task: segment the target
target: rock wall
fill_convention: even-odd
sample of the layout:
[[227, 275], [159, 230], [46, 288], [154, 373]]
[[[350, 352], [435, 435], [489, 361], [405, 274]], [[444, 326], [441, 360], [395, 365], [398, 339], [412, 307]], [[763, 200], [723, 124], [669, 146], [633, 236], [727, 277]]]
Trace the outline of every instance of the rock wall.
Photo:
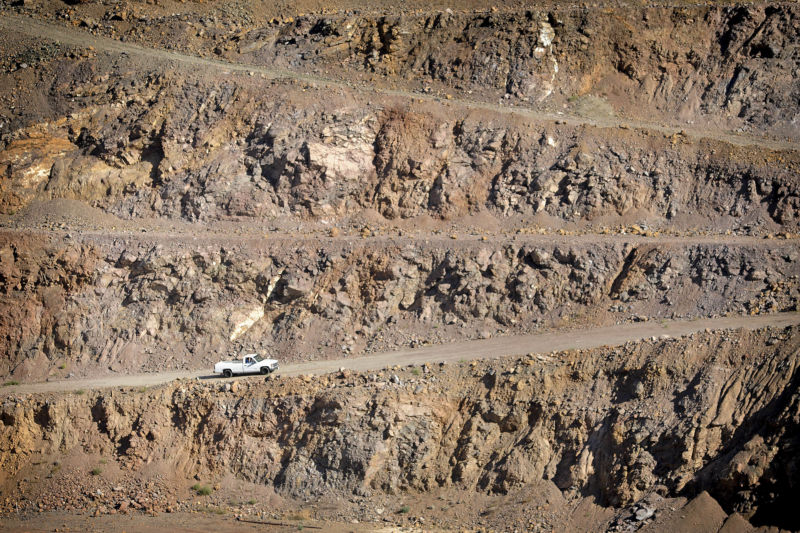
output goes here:
[[168, 464], [183, 475], [222, 476], [228, 474], [273, 486], [281, 493], [305, 498], [323, 494], [369, 496], [451, 488], [500, 494], [526, 484], [549, 479], [568, 495], [595, 495], [602, 504], [626, 505], [654, 490], [664, 495], [691, 495], [707, 488], [727, 509], [792, 528], [798, 525], [790, 503], [798, 491], [796, 472], [798, 437], [798, 373], [800, 338], [796, 328], [781, 330], [715, 332], [608, 348], [449, 366], [436, 365], [390, 370], [370, 375], [344, 374], [227, 384], [180, 382], [148, 391], [118, 390], [79, 395], [5, 399], [0, 410], [0, 462], [4, 476], [11, 476], [39, 457], [67, 450], [80, 450], [116, 461], [122, 469], [136, 472], [149, 464]]
[[488, 101], [506, 100], [534, 108], [558, 109], [565, 104], [573, 111], [602, 117], [617, 113], [630, 117], [723, 125], [729, 129], [744, 128], [797, 137], [796, 125], [798, 88], [793, 76], [797, 58], [792, 44], [798, 40], [798, 8], [792, 3], [740, 3], [736, 5], [631, 5], [559, 6], [557, 2], [532, 9], [470, 10], [421, 10], [387, 14], [354, 9], [259, 20], [224, 8], [204, 14], [188, 12], [157, 16], [129, 12], [123, 21], [116, 6], [107, 10], [104, 22], [87, 21], [85, 25], [94, 31], [162, 47], [252, 64], [285, 68], [331, 79], [359, 79], [434, 94], [479, 94]]
[[[466, 91], [491, 91], [534, 106], [575, 102], [585, 95], [603, 96], [612, 103], [606, 106], [632, 116], [651, 118], [658, 115], [697, 122], [712, 117], [723, 123], [733, 118], [759, 128], [798, 132], [790, 116], [782, 116], [782, 110], [794, 109], [799, 91], [790, 74], [797, 61], [790, 43], [797, 41], [800, 22], [796, 6], [759, 4], [743, 6], [663, 7], [616, 9], [582, 7], [503, 13], [434, 13], [375, 17], [343, 16], [308, 16], [286, 24], [272, 25], [247, 31], [224, 56], [264, 64], [276, 64], [318, 71], [343, 63], [351, 71], [374, 73], [409, 83]], [[603, 114], [602, 106], [590, 111]]]
[[327, 243], [227, 241], [189, 246], [151, 239], [96, 239], [20, 238], [18, 233], [1, 235], [0, 266], [2, 321], [2, 374], [25, 380], [102, 369], [130, 372], [202, 367], [241, 350], [267, 350], [285, 360], [338, 356], [356, 351], [386, 350], [422, 342], [438, 342], [505, 331], [523, 332], [565, 321], [616, 320], [702, 316], [732, 312], [770, 312], [796, 309], [799, 267], [793, 241], [765, 241], [765, 245], [705, 244], [648, 244], [647, 238], [638, 242], [535, 239], [493, 243], [444, 240], [394, 243], [389, 239], [343, 239]]
[[249, 85], [215, 84], [149, 76], [132, 86], [127, 78], [109, 78], [107, 74], [88, 84], [72, 82], [68, 94], [77, 95], [81, 111], [51, 122], [34, 125], [8, 135], [0, 157], [0, 211], [15, 214], [35, 200], [66, 198], [84, 201], [123, 218], [159, 217], [192, 221], [239, 220], [268, 221], [283, 215], [335, 219], [374, 209], [388, 219], [431, 215], [438, 218], [458, 217], [486, 210], [501, 218], [522, 217], [548, 228], [569, 223], [594, 227], [636, 223], [659, 229], [753, 232], [797, 231], [800, 202], [798, 154], [723, 143], [640, 131], [530, 122], [522, 118], [460, 108], [445, 112], [441, 108], [411, 107], [399, 101], [377, 105], [342, 94], [327, 95], [319, 88], [299, 102], [277, 86], [265, 91]]

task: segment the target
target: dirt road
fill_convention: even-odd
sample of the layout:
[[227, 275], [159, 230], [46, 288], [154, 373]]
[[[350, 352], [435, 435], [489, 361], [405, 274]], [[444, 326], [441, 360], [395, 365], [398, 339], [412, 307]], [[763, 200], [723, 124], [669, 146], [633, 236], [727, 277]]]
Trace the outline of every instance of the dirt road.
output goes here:
[[[119, 221], [122, 228], [98, 220], [90, 230], [68, 227], [57, 230], [44, 230], [27, 221], [23, 227], [14, 227], [12, 223], [0, 224], [0, 232], [47, 236], [66, 237], [82, 243], [99, 245], [112, 242], [124, 242], [128, 245], [157, 242], [167, 245], [191, 243], [198, 246], [234, 244], [245, 245], [250, 249], [261, 249], [287, 244], [318, 243], [322, 236], [328, 244], [351, 245], [357, 243], [384, 246], [413, 244], [417, 246], [448, 247], [485, 242], [484, 235], [465, 231], [448, 231], [446, 235], [423, 232], [416, 234], [405, 233], [401, 236], [390, 233], [365, 236], [354, 234], [346, 234], [330, 237], [323, 231], [324, 227], [310, 229], [306, 227], [305, 233], [286, 231], [270, 231], [267, 238], [262, 228], [255, 223], [250, 227], [243, 221], [236, 229], [242, 229], [242, 233], [233, 233], [229, 225], [207, 225], [191, 230], [179, 227], [174, 221], [152, 218]], [[651, 236], [629, 233], [598, 234], [594, 233], [561, 234], [554, 232], [538, 234], [518, 234], [499, 232], [490, 235], [493, 243], [512, 243], [541, 246], [556, 243], [567, 245], [607, 244], [628, 243], [635, 245], [657, 244], [661, 246], [729, 245], [777, 248], [798, 246], [797, 238], [766, 239], [762, 236], [732, 235], [715, 234], [678, 236], [665, 234]]]
[[541, 112], [513, 105], [500, 106], [483, 102], [455, 97], [445, 100], [438, 96], [398, 89], [383, 89], [369, 85], [360, 86], [349, 82], [287, 70], [200, 57], [178, 52], [156, 49], [119, 41], [105, 37], [91, 35], [85, 32], [16, 15], [4, 14], [0, 18], [0, 29], [80, 47], [90, 47], [110, 53], [134, 55], [152, 60], [169, 62], [174, 65], [181, 64], [195, 68], [199, 67], [246, 74], [257, 74], [269, 80], [282, 79], [291, 79], [314, 85], [345, 88], [360, 92], [375, 93], [404, 98], [441, 102], [451, 105], [517, 115], [537, 121], [560, 121], [572, 125], [584, 125], [601, 128], [629, 128], [658, 132], [666, 135], [681, 134], [693, 139], [712, 139], [740, 146], [755, 146], [772, 150], [798, 150], [798, 143], [777, 139], [685, 126], [679, 127], [634, 120], [624, 120], [617, 117], [601, 118], [589, 118], [572, 115]]
[[[373, 371], [397, 365], [463, 361], [486, 358], [497, 358], [511, 355], [535, 353], [539, 354], [560, 350], [593, 348], [607, 345], [612, 346], [664, 335], [675, 337], [709, 329], [780, 327], [800, 324], [800, 312], [753, 316], [736, 316], [686, 321], [677, 320], [626, 324], [614, 326], [561, 331], [541, 334], [503, 337], [446, 344], [342, 359], [317, 361], [286, 365], [279, 370], [278, 375], [293, 376], [304, 374], [322, 374], [336, 371], [341, 368], [359, 371]], [[115, 376], [82, 380], [75, 380], [7, 386], [4, 391], [17, 394], [59, 392], [120, 387], [140, 387], [157, 385], [177, 379], [213, 379], [208, 369], [202, 370]], [[249, 379], [261, 379], [261, 376], [253, 376]]]

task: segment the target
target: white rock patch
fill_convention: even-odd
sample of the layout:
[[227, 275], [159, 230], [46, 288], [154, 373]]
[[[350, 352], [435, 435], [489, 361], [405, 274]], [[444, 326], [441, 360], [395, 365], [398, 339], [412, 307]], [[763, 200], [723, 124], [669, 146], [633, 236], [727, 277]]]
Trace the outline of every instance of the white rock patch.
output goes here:
[[233, 341], [250, 329], [254, 324], [264, 316], [264, 308], [260, 306], [255, 308], [246, 315], [244, 319], [237, 323], [229, 339]]

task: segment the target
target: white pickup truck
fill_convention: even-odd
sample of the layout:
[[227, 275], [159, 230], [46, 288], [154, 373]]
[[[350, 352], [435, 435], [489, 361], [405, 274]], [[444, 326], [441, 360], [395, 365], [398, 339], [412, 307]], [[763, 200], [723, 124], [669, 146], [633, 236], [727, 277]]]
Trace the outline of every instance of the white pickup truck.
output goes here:
[[278, 361], [273, 359], [263, 359], [256, 354], [247, 354], [239, 361], [225, 361], [214, 364], [214, 374], [221, 374], [226, 377], [230, 377], [235, 374], [255, 373], [268, 374], [274, 371], [278, 368]]

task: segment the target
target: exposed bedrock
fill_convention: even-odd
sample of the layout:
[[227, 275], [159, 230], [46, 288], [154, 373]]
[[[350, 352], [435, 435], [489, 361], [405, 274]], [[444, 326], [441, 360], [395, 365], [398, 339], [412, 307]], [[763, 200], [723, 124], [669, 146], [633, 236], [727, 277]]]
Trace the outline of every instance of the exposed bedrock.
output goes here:
[[6, 213], [15, 213], [33, 201], [60, 198], [78, 199], [125, 218], [160, 217], [198, 221], [238, 219], [269, 220], [285, 214], [331, 219], [373, 209], [388, 219], [429, 215], [451, 218], [486, 210], [501, 218], [517, 216], [549, 228], [571, 223], [596, 227], [636, 223], [659, 229], [759, 232], [797, 231], [800, 206], [797, 153], [652, 132], [534, 122], [518, 117], [462, 109], [410, 108], [401, 101], [379, 106], [338, 94], [320, 101], [292, 102], [277, 87], [268, 91], [222, 83], [213, 89], [201, 83], [168, 81], [161, 76], [148, 78], [133, 87], [118, 78], [71, 89], [84, 101], [82, 110], [58, 120], [23, 128], [9, 135], [0, 156], [0, 208]]
[[625, 506], [654, 491], [666, 496], [691, 495], [707, 488], [729, 512], [737, 511], [757, 522], [797, 528], [798, 522], [791, 506], [797, 493], [798, 401], [798, 337], [796, 327], [778, 330], [710, 332], [684, 338], [629, 344], [625, 346], [441, 367], [434, 365], [371, 375], [346, 373], [309, 379], [284, 378], [265, 384], [252, 381], [229, 385], [182, 382], [149, 391], [120, 390], [49, 398], [7, 399], [0, 409], [0, 461], [7, 476], [41, 455], [75, 449], [112, 459], [134, 472], [153, 462], [169, 464], [184, 474], [219, 475], [230, 473], [294, 496], [426, 492], [448, 487], [501, 494], [524, 485], [548, 479], [568, 495], [595, 495], [601, 504]]
[[797, 6], [793, 3], [755, 2], [737, 5], [565, 6], [552, 5], [523, 10], [514, 8], [495, 11], [430, 10], [389, 13], [353, 10], [259, 20], [222, 9], [212, 14], [178, 13], [149, 16], [143, 9], [108, 7], [101, 23], [94, 19], [98, 10], [84, 20], [90, 30], [154, 46], [256, 65], [275, 67], [331, 79], [345, 78], [436, 94], [476, 94], [490, 102], [503, 98], [532, 108], [559, 109], [565, 104], [573, 112], [602, 116], [617, 114], [637, 118], [720, 125], [732, 130], [741, 127], [797, 137], [797, 42], [800, 25]]
[[323, 244], [296, 241], [186, 246], [165, 241], [113, 239], [65, 243], [55, 239], [11, 233], [1, 236], [0, 261], [3, 373], [30, 380], [93, 368], [136, 370], [204, 367], [215, 359], [243, 349], [271, 350], [287, 359], [305, 359], [393, 348], [397, 346], [513, 331], [521, 332], [568, 321], [606, 322], [610, 320], [705, 316], [713, 314], [796, 310], [800, 269], [794, 241], [764, 241], [764, 245], [629, 242], [611, 238], [597, 242], [536, 238], [499, 243], [448, 240], [394, 244], [388, 239], [344, 239]]

